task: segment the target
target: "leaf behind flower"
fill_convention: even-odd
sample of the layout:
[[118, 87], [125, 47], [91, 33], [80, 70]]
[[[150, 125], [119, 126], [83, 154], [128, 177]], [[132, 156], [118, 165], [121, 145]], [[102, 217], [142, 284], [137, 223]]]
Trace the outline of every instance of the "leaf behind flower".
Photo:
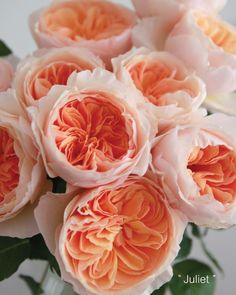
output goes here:
[[22, 262], [29, 257], [31, 248], [29, 239], [22, 239], [6, 237], [0, 237], [0, 281], [1, 281], [9, 277], [18, 270], [19, 267]]
[[[172, 295], [214, 295], [215, 287], [216, 282], [215, 275], [210, 267], [204, 263], [193, 259], [189, 259], [180, 262], [174, 265], [174, 276], [169, 284]], [[197, 276], [202, 277], [207, 279], [207, 283], [185, 283], [187, 276], [193, 278]]]
[[1, 40], [0, 41], [0, 57], [4, 57], [10, 55], [12, 52], [10, 48]]

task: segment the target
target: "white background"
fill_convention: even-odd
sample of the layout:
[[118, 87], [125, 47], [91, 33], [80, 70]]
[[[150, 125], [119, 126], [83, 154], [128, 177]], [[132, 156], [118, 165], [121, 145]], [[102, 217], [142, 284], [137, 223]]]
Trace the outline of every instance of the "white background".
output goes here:
[[[17, 56], [23, 57], [36, 49], [35, 45], [30, 35], [28, 28], [28, 18], [29, 14], [38, 8], [49, 4], [50, 0], [0, 0], [0, 39], [3, 39], [12, 49]], [[207, 238], [207, 245], [218, 259], [225, 271], [225, 277], [216, 272], [217, 278], [217, 290], [215, 295], [234, 295], [236, 291], [236, 227], [225, 231], [209, 231]], [[0, 295], [30, 295], [30, 293], [23, 283], [18, 277], [18, 273], [22, 273], [33, 275], [37, 280], [41, 279], [43, 271], [45, 267], [44, 263], [27, 261], [21, 265], [19, 272], [11, 278], [0, 283]], [[223, 15], [231, 22], [236, 24], [236, 0], [229, 0], [226, 8], [223, 12]], [[192, 256], [199, 259], [207, 261], [202, 253], [199, 245], [195, 243]], [[118, 0], [115, 2], [121, 2], [126, 5], [130, 5], [129, 0]]]

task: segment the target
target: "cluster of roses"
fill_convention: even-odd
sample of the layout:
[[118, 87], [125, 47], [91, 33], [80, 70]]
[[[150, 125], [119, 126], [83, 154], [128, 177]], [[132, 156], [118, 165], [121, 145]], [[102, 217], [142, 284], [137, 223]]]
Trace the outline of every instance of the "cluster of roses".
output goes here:
[[[216, 14], [223, 1], [175, 0], [132, 0], [137, 12], [142, 19], [138, 21], [135, 13], [121, 6], [103, 0], [57, 0], [49, 7], [31, 16], [31, 28], [39, 47], [57, 47], [49, 49], [41, 49], [19, 63], [13, 77], [13, 71], [6, 61], [1, 60], [0, 104], [0, 235], [28, 237], [40, 232], [58, 261], [63, 279], [71, 283], [79, 294], [149, 294], [169, 280], [172, 275], [171, 264], [177, 255], [184, 230], [188, 221], [212, 228], [226, 228], [236, 223], [236, 118], [220, 114], [207, 116], [206, 110], [200, 107], [208, 95], [228, 94], [236, 89], [236, 34], [231, 27], [218, 19]], [[62, 194], [52, 194], [49, 178], [60, 177], [67, 182], [67, 192]], [[146, 46], [129, 51], [132, 46], [132, 40], [136, 46]], [[3, 93], [10, 85], [13, 78], [11, 89]]]

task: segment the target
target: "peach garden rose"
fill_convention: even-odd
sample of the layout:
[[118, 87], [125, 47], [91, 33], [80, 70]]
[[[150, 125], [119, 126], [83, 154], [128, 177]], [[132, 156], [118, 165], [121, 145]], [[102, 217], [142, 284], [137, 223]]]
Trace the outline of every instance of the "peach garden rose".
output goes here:
[[54, 86], [43, 100], [35, 107], [28, 108], [32, 119], [32, 127], [43, 157], [45, 166], [50, 177], [60, 176], [72, 185], [83, 187], [94, 187], [115, 181], [123, 182], [130, 173], [142, 175], [146, 173], [150, 160], [151, 141], [156, 133], [156, 127], [151, 118], [147, 118], [145, 113], [146, 103], [141, 94], [134, 89], [127, 87], [116, 79], [113, 74], [103, 69], [97, 69], [92, 72], [88, 71], [72, 74], [66, 86]]
[[154, 173], [160, 174], [163, 178], [163, 184], [170, 202], [173, 207], [178, 208], [187, 216], [190, 221], [200, 225], [215, 228], [224, 228], [236, 224], [236, 137], [235, 128], [236, 118], [220, 114], [215, 114], [204, 118], [198, 123], [181, 126], [177, 126], [161, 136], [156, 138], [152, 151], [152, 169]]
[[[33, 13], [29, 20], [30, 30], [39, 49], [20, 61], [0, 39], [0, 55], [5, 55], [4, 59], [0, 58], [0, 282], [10, 277], [26, 259], [45, 260], [46, 271], [55, 271], [62, 280], [58, 289], [68, 282], [77, 295], [150, 295], [176, 293], [214, 294], [216, 280], [212, 266], [221, 271], [221, 267], [204, 243], [204, 230], [197, 226], [215, 229], [226, 229], [236, 224], [236, 118], [221, 114], [207, 115], [217, 109], [236, 114], [236, 58], [236, 29], [222, 20], [219, 13], [228, 0], [87, 0], [52, 0], [48, 6]], [[191, 258], [191, 250], [197, 236], [211, 265]], [[37, 285], [37, 291], [47, 292], [44, 282], [45, 275], [39, 283], [29, 276], [20, 275], [30, 289]], [[135, 6], [132, 10], [118, 4], [120, 2]], [[191, 278], [183, 278], [183, 274], [192, 274]], [[221, 109], [220, 101], [226, 102]], [[207, 274], [206, 279], [198, 274]]]
[[198, 109], [206, 97], [205, 85], [195, 74], [188, 71], [184, 64], [173, 55], [172, 55], [167, 52], [153, 52], [148, 49], [143, 48], [139, 48], [112, 60], [113, 69], [118, 79], [128, 86], [138, 89], [152, 106], [151, 111], [161, 128], [161, 121], [177, 124], [177, 122], [181, 117], [192, 116], [192, 112]]
[[32, 55], [22, 60], [18, 66], [16, 72], [13, 85], [16, 90], [17, 96], [21, 103], [26, 107], [37, 104], [39, 100], [46, 96], [50, 89], [55, 85], [66, 85], [69, 77], [73, 72], [79, 72], [85, 70], [92, 70], [98, 67], [104, 67], [104, 66], [101, 60], [86, 49], [80, 48], [62, 47], [64, 48], [42, 49], [37, 51]]
[[11, 86], [11, 84], [13, 77], [13, 69], [10, 63], [6, 60], [2, 58], [0, 58], [0, 92], [5, 91]]
[[177, 254], [186, 224], [185, 218], [176, 210], [172, 209], [168, 203], [162, 188], [150, 179], [145, 177], [131, 176], [123, 184], [103, 186], [80, 194], [59, 196], [49, 193], [42, 198], [39, 205], [35, 211], [35, 215], [40, 229], [50, 250], [55, 254], [60, 266], [63, 279], [71, 283], [78, 294], [138, 294], [142, 295], [150, 294], [170, 279], [172, 275], [171, 264]]
[[130, 10], [122, 6], [109, 1], [99, 0], [58, 0], [53, 2], [50, 6], [43, 10], [37, 12], [32, 15], [30, 20], [32, 33], [39, 47], [57, 47], [70, 46], [83, 47], [87, 48], [103, 59], [108, 65], [111, 58], [127, 51], [132, 47], [131, 38], [131, 30], [136, 22], [136, 15]]
[[37, 149], [34, 144], [32, 132], [28, 123], [26, 114], [17, 101], [13, 92], [2, 92], [0, 95], [0, 235], [23, 237], [31, 236], [39, 232], [34, 219], [33, 210], [34, 210], [36, 198], [40, 195], [42, 189], [45, 185], [46, 175], [43, 166], [41, 158]]

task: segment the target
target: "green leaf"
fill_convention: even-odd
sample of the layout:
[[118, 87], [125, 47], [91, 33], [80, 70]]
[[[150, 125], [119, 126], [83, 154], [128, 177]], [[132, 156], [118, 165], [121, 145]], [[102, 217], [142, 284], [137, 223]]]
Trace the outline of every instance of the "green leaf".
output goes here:
[[43, 291], [41, 287], [40, 283], [36, 282], [32, 277], [24, 275], [20, 275], [20, 277], [27, 285], [31, 291], [31, 294], [34, 295], [39, 295], [43, 294]]
[[0, 237], [0, 281], [11, 276], [14, 272], [15, 273], [22, 262], [27, 259], [45, 260], [49, 262], [50, 268], [56, 272], [60, 277], [60, 272], [58, 264], [54, 256], [50, 252], [47, 247], [42, 236], [40, 234], [31, 238], [23, 239], [14, 238], [8, 237]]
[[185, 232], [182, 240], [180, 246], [180, 250], [176, 259], [179, 260], [181, 260], [185, 258], [190, 254], [192, 246], [192, 240], [187, 234], [187, 232]]
[[30, 244], [28, 239], [22, 239], [6, 237], [0, 237], [0, 281], [5, 279], [9, 277], [14, 273], [16, 272], [22, 262], [29, 257], [30, 251]]
[[29, 239], [30, 240], [31, 250], [29, 258], [32, 259], [40, 260], [44, 260], [48, 261], [50, 266], [51, 270], [55, 270], [55, 271], [60, 277], [60, 270], [57, 262], [55, 258], [50, 252], [47, 247], [43, 238], [41, 234], [39, 234]]
[[3, 57], [11, 54], [12, 52], [2, 40], [0, 40], [0, 57]]
[[203, 263], [193, 259], [189, 259], [178, 263], [174, 265], [174, 276], [169, 284], [172, 295], [213, 295], [215, 288], [215, 276], [213, 272], [209, 266]]
[[151, 295], [164, 295], [167, 289], [168, 285], [169, 284], [167, 284], [163, 285], [160, 289], [154, 291]]
[[202, 233], [199, 227], [194, 224], [191, 224], [192, 228], [192, 233], [195, 237], [199, 239], [202, 249], [205, 254], [215, 267], [222, 273], [224, 273], [224, 271], [222, 267], [221, 266], [218, 261], [212, 253], [208, 250], [204, 240], [204, 238], [206, 235], [206, 231], [205, 231]]
[[66, 187], [67, 183], [61, 178], [59, 177], [55, 177], [57, 178], [53, 178], [52, 181], [53, 183], [53, 187], [52, 192], [55, 193], [65, 193], [66, 191]]

